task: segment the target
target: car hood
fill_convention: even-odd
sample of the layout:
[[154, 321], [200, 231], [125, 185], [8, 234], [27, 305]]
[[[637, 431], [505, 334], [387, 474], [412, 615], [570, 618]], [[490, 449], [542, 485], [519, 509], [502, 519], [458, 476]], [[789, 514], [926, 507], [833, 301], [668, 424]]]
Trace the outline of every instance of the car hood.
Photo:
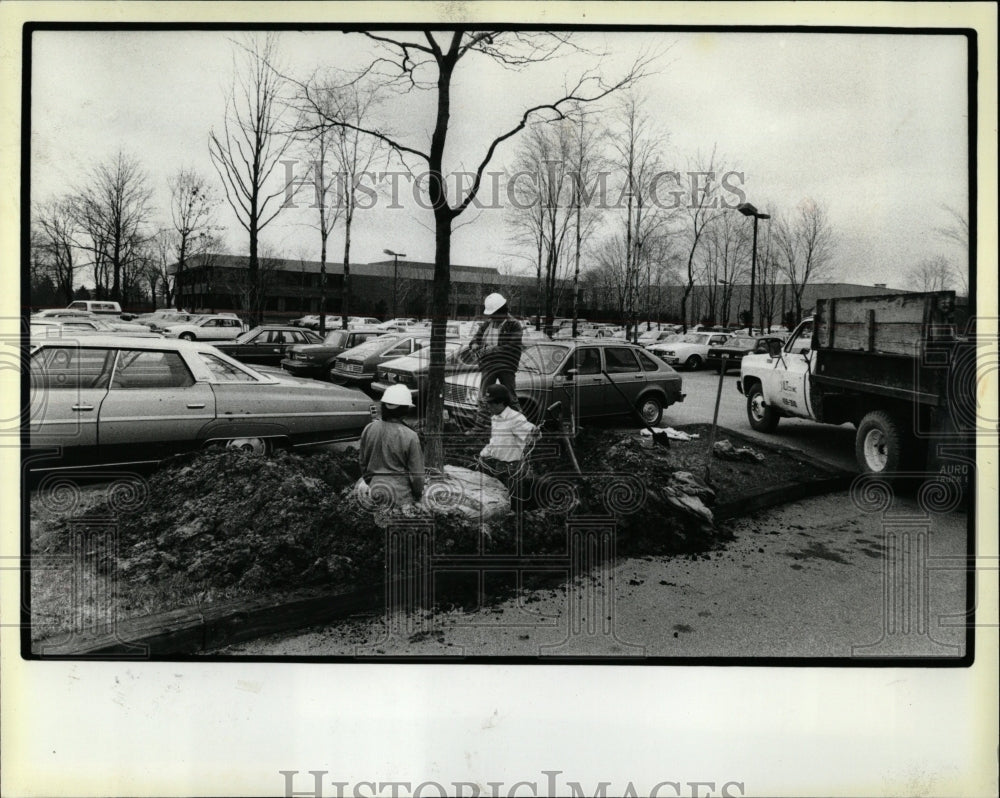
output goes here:
[[329, 354], [331, 355], [346, 351], [341, 347], [321, 343], [317, 344], [296, 344], [288, 347], [286, 351], [295, 353], [321, 355]]
[[[520, 390], [529, 390], [545, 386], [551, 379], [553, 375], [544, 375], [532, 372], [518, 371], [515, 375], [516, 386]], [[447, 376], [445, 382], [451, 384], [478, 388], [481, 383], [482, 375], [480, 371], [466, 371]]]

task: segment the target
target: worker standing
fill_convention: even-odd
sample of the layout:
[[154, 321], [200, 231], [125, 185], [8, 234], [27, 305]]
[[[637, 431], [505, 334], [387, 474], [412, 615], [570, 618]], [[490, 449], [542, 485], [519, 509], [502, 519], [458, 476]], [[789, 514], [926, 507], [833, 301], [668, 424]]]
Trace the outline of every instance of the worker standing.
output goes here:
[[491, 293], [484, 299], [484, 312], [489, 318], [483, 322], [474, 335], [470, 345], [477, 356], [482, 376], [480, 388], [480, 408], [477, 414], [477, 426], [485, 428], [488, 424], [490, 415], [484, 402], [488, 386], [498, 382], [507, 388], [512, 398], [511, 407], [520, 412], [520, 406], [517, 399], [515, 377], [523, 348], [523, 331], [521, 323], [509, 313], [506, 297], [498, 293]]
[[381, 398], [381, 418], [370, 422], [363, 430], [360, 441], [359, 460], [363, 478], [377, 501], [384, 501], [392, 507], [406, 506], [420, 500], [424, 486], [424, 463], [418, 435], [415, 431], [403, 423], [403, 418], [413, 405], [409, 389], [398, 383], [388, 388]]

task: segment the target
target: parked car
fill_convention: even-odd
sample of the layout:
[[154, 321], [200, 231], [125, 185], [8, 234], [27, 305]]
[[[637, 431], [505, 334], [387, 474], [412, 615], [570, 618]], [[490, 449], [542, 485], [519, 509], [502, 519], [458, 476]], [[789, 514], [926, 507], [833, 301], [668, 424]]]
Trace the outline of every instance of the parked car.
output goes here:
[[135, 323], [140, 324], [152, 329], [163, 329], [172, 324], [189, 323], [195, 321], [199, 318], [197, 315], [169, 309], [164, 309], [145, 314], [141, 314], [133, 320]]
[[[425, 401], [430, 365], [430, 346], [428, 345], [408, 355], [384, 362], [376, 370], [376, 378], [371, 385], [371, 392], [378, 397], [393, 384], [402, 384], [408, 387], [415, 405], [422, 409]], [[462, 371], [478, 370], [478, 361], [467, 344], [457, 340], [445, 340], [445, 375], [452, 374]]]
[[383, 331], [370, 327], [361, 327], [347, 330], [337, 329], [329, 331], [321, 343], [298, 345], [293, 346], [286, 350], [285, 356], [280, 362], [281, 368], [296, 376], [326, 379], [338, 355], [367, 341], [385, 334]]
[[656, 355], [672, 366], [682, 366], [690, 370], [696, 370], [702, 367], [706, 361], [711, 348], [722, 345], [731, 337], [727, 334], [723, 333], [692, 332], [682, 336], [678, 340], [654, 345], [647, 350]]
[[372, 317], [364, 317], [350, 316], [348, 319], [348, 328], [361, 327], [376, 326], [381, 323], [379, 319]]
[[[578, 419], [612, 415], [631, 414], [637, 410], [645, 422], [652, 425], [660, 421], [664, 409], [684, 399], [681, 376], [662, 360], [636, 345], [607, 339], [571, 340], [532, 344], [524, 349], [516, 377], [517, 396], [525, 414], [537, 424], [547, 408], [556, 401], [570, 401]], [[470, 416], [478, 410], [481, 374], [476, 370], [446, 377], [444, 397], [446, 410], [458, 416]], [[620, 390], [621, 394], [604, 374], [605, 370]]]
[[654, 329], [643, 331], [638, 338], [638, 345], [648, 348], [657, 344], [672, 341], [679, 337], [672, 329]]
[[178, 324], [171, 324], [165, 327], [164, 334], [168, 337], [188, 340], [217, 341], [234, 340], [246, 331], [246, 327], [239, 319], [231, 315], [214, 314], [198, 317], [195, 321]]
[[784, 342], [784, 335], [736, 335], [730, 338], [725, 344], [711, 348], [708, 354], [707, 362], [710, 367], [714, 367], [718, 373], [733, 367], [738, 371], [743, 357], [748, 354], [766, 354], [769, 350], [769, 342], [775, 341], [780, 344]]
[[343, 352], [335, 359], [333, 368], [329, 372], [329, 379], [335, 383], [368, 388], [374, 380], [378, 367], [387, 361], [410, 354], [430, 344], [430, 330], [415, 330], [414, 331], [390, 333], [386, 334]]
[[244, 333], [231, 342], [220, 342], [215, 345], [217, 349], [244, 363], [279, 366], [287, 351], [292, 345], [320, 344], [323, 340], [318, 334], [308, 330], [287, 326], [268, 325], [256, 327]]
[[364, 426], [374, 417], [377, 408], [362, 392], [287, 376], [265, 375], [227, 356], [208, 344], [166, 339], [155, 340], [106, 336], [87, 336], [75, 341], [48, 339], [31, 343], [29, 372], [31, 396], [28, 430], [33, 469], [42, 470], [80, 465], [156, 462], [171, 454], [217, 444], [263, 453], [278, 447], [303, 447], [357, 438]]
[[66, 308], [87, 311], [93, 313], [118, 317], [122, 316], [122, 309], [119, 303], [115, 301], [97, 300], [77, 300], [70, 303]]
[[[291, 320], [289, 324], [296, 327], [302, 327], [315, 330], [319, 329], [320, 325], [320, 316], [317, 314], [310, 314], [297, 319]], [[330, 330], [341, 326], [341, 316], [327, 314], [325, 320], [325, 329]]]
[[92, 333], [115, 334], [142, 337], [159, 337], [163, 336], [140, 324], [126, 322], [109, 317], [61, 316], [52, 316], [41, 319], [32, 319], [34, 326], [42, 324], [49, 326], [53, 325], [63, 328], [65, 334], [71, 334], [81, 331]]

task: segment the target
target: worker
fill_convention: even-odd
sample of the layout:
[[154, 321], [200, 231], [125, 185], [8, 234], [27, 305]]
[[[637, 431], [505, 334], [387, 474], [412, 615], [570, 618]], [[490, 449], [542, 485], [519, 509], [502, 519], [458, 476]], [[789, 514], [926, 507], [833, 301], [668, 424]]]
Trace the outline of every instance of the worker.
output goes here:
[[486, 388], [486, 401], [491, 417], [491, 435], [489, 443], [482, 449], [476, 459], [475, 467], [500, 479], [514, 496], [521, 493], [520, 487], [529, 470], [525, 464], [526, 449], [538, 430], [524, 415], [513, 407], [514, 395], [502, 384], [494, 383]]
[[360, 441], [359, 461], [364, 481], [370, 488], [373, 499], [378, 502], [384, 501], [391, 507], [405, 506], [420, 500], [424, 486], [424, 467], [422, 451], [417, 433], [403, 422], [403, 418], [413, 406], [410, 391], [405, 385], [391, 385], [383, 394], [381, 401], [381, 418], [370, 422], [363, 430]]
[[[491, 293], [484, 299], [484, 314], [489, 317], [474, 334], [470, 346], [477, 357], [482, 377], [479, 394], [484, 398], [487, 387], [499, 382], [507, 388], [512, 398], [512, 407], [520, 412], [520, 406], [517, 400], [515, 377], [523, 349], [522, 336], [523, 332], [521, 323], [509, 313], [506, 297], [498, 293]], [[489, 410], [482, 402], [477, 417], [477, 426], [485, 429], [489, 420]]]

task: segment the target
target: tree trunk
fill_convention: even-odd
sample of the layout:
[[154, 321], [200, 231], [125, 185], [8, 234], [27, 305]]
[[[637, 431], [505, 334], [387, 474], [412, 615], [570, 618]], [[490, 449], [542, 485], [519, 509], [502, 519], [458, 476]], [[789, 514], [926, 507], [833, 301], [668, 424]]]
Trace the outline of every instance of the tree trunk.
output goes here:
[[449, 313], [450, 278], [450, 251], [452, 216], [449, 208], [435, 209], [435, 257], [434, 280], [432, 290], [432, 317], [431, 348], [425, 430], [425, 462], [428, 468], [443, 469], [443, 395], [445, 354], [444, 345]]
[[352, 213], [349, 208], [345, 218], [345, 232], [344, 253], [343, 274], [344, 278], [343, 282], [341, 322], [341, 327], [346, 330], [348, 326], [348, 316], [350, 309], [350, 257]]
[[326, 299], [327, 277], [326, 269], [327, 247], [327, 235], [324, 228], [321, 232], [321, 259], [320, 282], [320, 305], [319, 310], [320, 320], [319, 331], [321, 336], [325, 336], [326, 328]]

